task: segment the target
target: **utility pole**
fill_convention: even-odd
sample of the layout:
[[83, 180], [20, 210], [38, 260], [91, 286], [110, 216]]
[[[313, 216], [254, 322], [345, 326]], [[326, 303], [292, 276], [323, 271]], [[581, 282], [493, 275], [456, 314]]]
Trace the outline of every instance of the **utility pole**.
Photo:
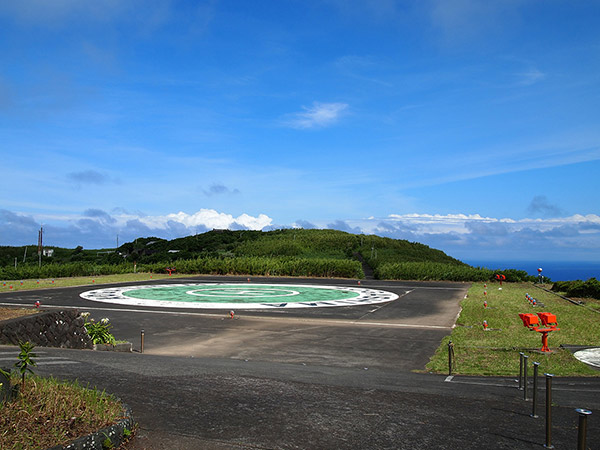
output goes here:
[[23, 261], [23, 263], [25, 263], [27, 254], [27, 246], [25, 246]]
[[119, 245], [118, 234], [116, 236], [116, 250], [118, 250]]
[[41, 227], [38, 234], [38, 262], [40, 269], [41, 267], [41, 259], [43, 248], [43, 228]]

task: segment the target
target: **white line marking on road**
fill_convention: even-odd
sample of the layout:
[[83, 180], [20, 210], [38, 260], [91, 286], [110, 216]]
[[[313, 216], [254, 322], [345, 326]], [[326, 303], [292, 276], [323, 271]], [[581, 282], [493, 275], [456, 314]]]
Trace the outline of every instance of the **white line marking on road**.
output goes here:
[[[503, 387], [511, 389], [515, 389], [515, 386], [508, 384], [491, 383], [483, 382], [464, 381], [452, 380], [454, 379], [447, 380], [451, 377], [446, 377], [445, 381], [457, 384], [476, 385], [486, 386]], [[558, 386], [554, 383], [551, 389], [558, 391], [593, 392], [600, 392], [600, 389], [586, 389], [583, 385], [575, 388], [569, 388]]]
[[[15, 352], [0, 352], [0, 357], [5, 356], [14, 356], [15, 354]], [[38, 355], [42, 354], [46, 354], [46, 352], [40, 352], [36, 350], [35, 354], [36, 353]]]
[[448, 375], [444, 381], [447, 382], [451, 382], [454, 377], [455, 376], [450, 375], [449, 376]]
[[[445, 326], [416, 324], [375, 322], [359, 322], [354, 320], [334, 319], [320, 319], [308, 318], [286, 317], [279, 316], [275, 317], [265, 316], [244, 316], [244, 320], [270, 320], [274, 321], [303, 322], [313, 324], [348, 325], [375, 326], [398, 328], [446, 329], [449, 330], [453, 327]], [[62, 309], [82, 309], [88, 311], [121, 312], [143, 313], [154, 314], [192, 316], [196, 316], [218, 318], [224, 318], [223, 314], [216, 314], [206, 313], [154, 310], [117, 308], [79, 307], [59, 305], [44, 305], [45, 308]], [[17, 306], [27, 306], [20, 304], [10, 304], [0, 303], [0, 306], [8, 305]]]
[[[366, 313], [362, 316], [357, 319], [360, 320], [369, 315], [380, 310], [381, 309], [393, 303], [394, 302], [387, 302], [389, 303], [384, 303], [380, 305], [379, 305], [372, 310]], [[399, 299], [409, 294], [413, 290], [408, 290], [403, 294], [399, 295], [398, 299]]]
[[41, 361], [37, 362], [37, 366], [52, 365], [65, 365], [76, 364], [80, 364], [80, 362], [76, 361], [66, 360], [62, 360], [64, 361]]
[[[391, 327], [406, 328], [414, 328], [437, 329], [450, 329], [452, 328], [449, 326], [425, 325], [417, 324], [389, 323], [375, 322], [362, 322], [350, 321], [346, 323], [357, 325], [382, 326], [383, 327], [387, 326]], [[344, 322], [346, 321], [333, 320], [329, 321], [338, 323], [340, 322]]]
[[411, 290], [420, 289], [445, 290], [468, 290], [468, 286], [462, 287], [452, 287], [430, 286], [413, 286], [391, 285], [379, 285], [375, 284], [373, 285], [369, 284], [364, 287], [381, 288], [407, 289], [413, 289]]
[[[41, 357], [40, 359], [36, 358], [35, 361], [55, 360], [62, 360], [67, 361], [67, 359], [62, 357]], [[0, 361], [7, 361], [16, 359], [16, 357], [11, 357], [13, 358], [7, 357], [2, 357], [1, 359], [0, 357]]]

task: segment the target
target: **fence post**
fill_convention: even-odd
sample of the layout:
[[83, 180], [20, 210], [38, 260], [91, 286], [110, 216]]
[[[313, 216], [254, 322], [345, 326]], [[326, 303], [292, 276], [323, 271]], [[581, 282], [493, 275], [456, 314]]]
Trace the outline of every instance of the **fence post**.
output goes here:
[[452, 375], [453, 358], [454, 354], [454, 345], [451, 340], [450, 340], [448, 344], [448, 376]]
[[518, 354], [520, 355], [519, 374], [519, 385], [518, 389], [521, 390], [522, 388], [522, 384], [523, 366], [523, 360], [524, 354], [525, 353], [521, 352]]
[[525, 355], [523, 357], [524, 364], [523, 365], [523, 369], [524, 377], [523, 375], [524, 380], [523, 384], [524, 396], [524, 400], [527, 401], [528, 397], [528, 385], [527, 387], [528, 381], [528, 362], [529, 356]]
[[533, 418], [537, 418], [539, 417], [536, 412], [537, 404], [537, 399], [538, 377], [538, 371], [540, 363], [538, 362], [533, 362], [534, 371], [533, 378], [533, 386], [532, 413], [530, 416]]
[[546, 442], [544, 446], [546, 448], [553, 449], [554, 447], [551, 443], [551, 433], [552, 411], [551, 412], [552, 404], [552, 380], [553, 374], [545, 373], [546, 379]]
[[574, 410], [579, 414], [578, 437], [577, 450], [586, 450], [586, 445], [587, 423], [587, 416], [592, 414], [592, 412], [588, 410], [579, 408]]

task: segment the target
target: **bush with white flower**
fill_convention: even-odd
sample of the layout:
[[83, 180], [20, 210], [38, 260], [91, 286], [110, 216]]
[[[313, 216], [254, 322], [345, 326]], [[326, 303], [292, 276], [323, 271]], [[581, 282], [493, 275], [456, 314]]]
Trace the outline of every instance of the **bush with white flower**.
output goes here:
[[80, 315], [85, 321], [84, 325], [91, 339], [94, 344], [104, 344], [115, 345], [116, 343], [115, 337], [110, 332], [112, 326], [108, 318], [104, 318], [99, 321], [96, 321], [90, 317], [90, 312], [85, 312]]

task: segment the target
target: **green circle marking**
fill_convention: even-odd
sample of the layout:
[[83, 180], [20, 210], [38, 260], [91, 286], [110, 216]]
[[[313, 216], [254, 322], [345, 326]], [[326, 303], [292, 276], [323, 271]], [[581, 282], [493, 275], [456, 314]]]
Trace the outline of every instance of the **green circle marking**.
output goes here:
[[326, 289], [310, 287], [296, 286], [291, 287], [272, 285], [248, 286], [234, 285], [236, 286], [175, 286], [135, 289], [124, 292], [124, 296], [133, 298], [160, 301], [192, 302], [229, 303], [265, 303], [322, 302], [356, 298], [361, 294], [349, 290], [337, 289]]

